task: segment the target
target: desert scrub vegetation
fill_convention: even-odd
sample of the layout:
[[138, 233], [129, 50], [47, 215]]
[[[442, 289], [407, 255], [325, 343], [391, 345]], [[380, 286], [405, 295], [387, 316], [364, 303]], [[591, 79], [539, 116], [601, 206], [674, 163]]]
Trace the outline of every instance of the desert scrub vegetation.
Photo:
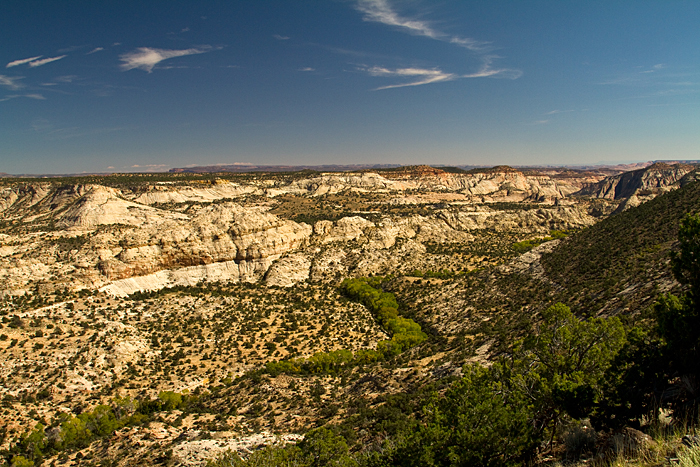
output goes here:
[[[455, 396], [450, 390], [437, 397], [438, 403], [429, 410], [415, 413], [416, 426], [403, 438], [396, 436], [381, 453], [382, 460], [377, 465], [450, 465], [519, 465], [549, 456], [588, 459], [601, 466], [655, 466], [665, 462], [693, 464], [697, 449], [691, 436], [684, 447], [679, 441], [684, 434], [694, 433], [698, 418], [698, 401], [693, 392], [700, 372], [698, 368], [698, 306], [695, 299], [700, 293], [700, 271], [695, 264], [700, 236], [700, 216], [685, 216], [678, 229], [678, 251], [671, 256], [670, 268], [686, 292], [679, 296], [667, 294], [657, 295], [654, 307], [646, 313], [624, 317], [624, 321], [615, 317], [602, 318], [583, 313], [577, 318], [566, 305], [557, 304], [534, 316], [528, 328], [516, 333], [514, 325], [493, 315], [474, 330], [498, 343], [492, 349], [495, 362], [488, 371], [492, 371], [479, 386], [479, 391], [491, 383], [493, 392], [483, 398], [493, 404], [493, 394], [524, 397], [522, 405], [517, 404], [517, 397], [509, 399], [508, 416], [503, 420], [476, 417], [496, 433], [502, 428], [500, 439], [524, 443], [507, 451], [514, 458], [498, 457], [498, 448], [479, 454], [479, 446], [488, 446], [488, 439], [480, 439], [473, 430], [459, 428], [463, 415], [453, 413], [447, 400]], [[518, 424], [507, 425], [520, 415], [525, 417], [528, 430], [521, 432]], [[455, 405], [463, 410], [482, 406], [476, 401], [466, 400]], [[620, 451], [619, 446], [630, 446], [636, 436], [642, 440], [634, 451]], [[655, 443], [642, 446], [645, 434], [634, 429], [642, 429], [653, 436]], [[462, 390], [458, 393], [468, 399], [471, 392], [478, 401], [478, 389]], [[469, 379], [486, 369], [462, 369]], [[664, 415], [673, 421], [669, 428], [662, 428]], [[444, 417], [445, 432], [439, 431], [441, 412]], [[496, 418], [499, 410], [490, 406], [488, 412]], [[513, 275], [503, 275], [506, 287]], [[478, 280], [478, 274], [462, 280]], [[558, 294], [552, 290], [550, 299]]]
[[516, 253], [521, 254], [526, 252], [542, 244], [553, 240], [566, 238], [570, 233], [569, 231], [552, 230], [548, 236], [535, 238], [514, 243], [512, 246], [513, 249]]
[[18, 458], [25, 459], [29, 465], [41, 465], [45, 457], [52, 456], [64, 451], [75, 451], [89, 446], [93, 441], [111, 436], [116, 431], [125, 427], [138, 426], [148, 423], [152, 419], [154, 414], [176, 410], [185, 414], [198, 407], [198, 396], [170, 391], [161, 391], [155, 399], [134, 399], [127, 397], [113, 399], [109, 404], [101, 404], [89, 411], [84, 411], [74, 416], [64, 412], [58, 412], [47, 426], [39, 422], [29, 431], [21, 436], [6, 451], [0, 451], [0, 455], [7, 464], [15, 465]]
[[[518, 465], [535, 458], [539, 451], [551, 449], [551, 444], [564, 419], [584, 416], [591, 411], [596, 397], [600, 395], [601, 380], [613, 357], [624, 343], [624, 329], [616, 318], [579, 321], [566, 306], [559, 304], [546, 311], [542, 323], [534, 329], [532, 339], [515, 344], [510, 355], [505, 356], [489, 368], [475, 364], [464, 366], [461, 378], [441, 391], [430, 389], [409, 394], [399, 394], [369, 410], [357, 406], [356, 413], [338, 426], [338, 434], [332, 437], [333, 442], [347, 443], [346, 434], [351, 441], [349, 455], [339, 465], [381, 466], [386, 465], [454, 466], [459, 465], [487, 466]], [[383, 433], [391, 433], [381, 441], [355, 437], [351, 427], [362, 426], [372, 419], [383, 420]], [[295, 447], [268, 448], [268, 459], [288, 459], [299, 448]], [[240, 464], [215, 463], [211, 465], [255, 465], [252, 457], [247, 461], [234, 460]], [[326, 465], [301, 458], [298, 465]], [[412, 408], [409, 413], [396, 409], [401, 406]], [[580, 394], [590, 395], [589, 399], [579, 399]], [[223, 457], [215, 462], [225, 462], [227, 458]], [[362, 448], [377, 443], [374, 448]]]
[[255, 466], [286, 467], [336, 466], [341, 467], [360, 467], [348, 451], [348, 446], [344, 438], [328, 428], [323, 427], [309, 431], [304, 439], [296, 445], [281, 447], [269, 446], [254, 452], [245, 460], [235, 453], [229, 451], [221, 455], [216, 459], [207, 461], [206, 467], [251, 467]]
[[293, 374], [316, 374], [320, 373], [335, 374], [345, 368], [378, 361], [390, 358], [426, 340], [427, 336], [421, 329], [420, 325], [411, 319], [399, 316], [399, 306], [393, 294], [381, 291], [382, 277], [347, 279], [341, 284], [340, 289], [349, 297], [362, 303], [373, 312], [377, 320], [390, 336], [390, 339], [381, 340], [377, 342], [376, 349], [364, 349], [358, 350], [354, 353], [344, 349], [328, 352], [318, 352], [306, 359], [290, 359], [268, 362], [265, 366], [267, 372], [274, 376], [284, 373]]
[[415, 270], [406, 275], [410, 277], [432, 279], [450, 279], [460, 275], [465, 275], [469, 273], [469, 271], [461, 271], [457, 272], [447, 269], [443, 269], [438, 271], [428, 270], [423, 271], [419, 270]]
[[700, 182], [693, 182], [680, 189], [660, 196], [633, 209], [613, 215], [594, 225], [571, 235], [551, 252], [543, 255], [541, 262], [549, 278], [565, 289], [572, 307], [577, 310], [598, 309], [605, 305], [609, 308], [626, 308], [618, 294], [626, 289], [635, 288], [635, 295], [642, 299], [642, 303], [634, 307], [638, 309], [651, 306], [658, 295], [659, 279], [670, 276], [669, 255], [677, 239], [680, 220], [688, 213], [696, 213], [700, 204]]
[[427, 216], [435, 213], [429, 204], [413, 205], [390, 204], [391, 197], [385, 194], [367, 193], [360, 193], [349, 191], [345, 192], [315, 196], [282, 195], [275, 197], [273, 207], [270, 212], [280, 217], [312, 225], [318, 221], [323, 220], [335, 221], [344, 217], [360, 215], [369, 220], [377, 221], [384, 216], [401, 216], [420, 215]]
[[[231, 386], [237, 377], [264, 367], [266, 361], [289, 358], [308, 358], [319, 352], [330, 353], [343, 349], [353, 352], [372, 348], [386, 336], [367, 309], [339, 294], [336, 288], [320, 285], [283, 289], [247, 285], [211, 284], [211, 287], [177, 287], [169, 290], [137, 294], [125, 300], [95, 293], [37, 311], [34, 296], [9, 297], [5, 302], [0, 344], [3, 365], [0, 369], [0, 394], [7, 402], [3, 419], [13, 420], [9, 431], [14, 432], [21, 426], [48, 425], [50, 407], [62, 404], [74, 405], [73, 401], [119, 393], [139, 399], [162, 391], [203, 388], [217, 395]], [[253, 402], [243, 402], [237, 395], [231, 398], [244, 414], [253, 414], [256, 420], [270, 413], [265, 405], [259, 410], [242, 410]], [[31, 311], [31, 318], [18, 314], [17, 307]], [[17, 392], [10, 388], [27, 388]]]
[[523, 236], [513, 232], [498, 232], [492, 229], [476, 229], [469, 232], [474, 236], [473, 241], [456, 243], [441, 243], [429, 241], [425, 243], [427, 253], [441, 255], [468, 255], [476, 257], [486, 257], [492, 259], [502, 258], [506, 259], [514, 256], [511, 245]]

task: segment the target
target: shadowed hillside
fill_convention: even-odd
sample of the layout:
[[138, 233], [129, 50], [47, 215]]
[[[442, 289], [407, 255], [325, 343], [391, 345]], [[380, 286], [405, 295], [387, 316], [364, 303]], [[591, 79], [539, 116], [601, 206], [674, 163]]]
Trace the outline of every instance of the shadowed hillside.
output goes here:
[[653, 302], [659, 293], [679, 286], [672, 278], [669, 263], [669, 253], [677, 239], [679, 222], [686, 214], [700, 212], [700, 183], [695, 182], [677, 190], [658, 197], [638, 207], [610, 217], [570, 237], [559, 245], [553, 251], [542, 256], [541, 262], [549, 279], [565, 289], [563, 293], [576, 308], [607, 313], [615, 313], [626, 310], [635, 311]]

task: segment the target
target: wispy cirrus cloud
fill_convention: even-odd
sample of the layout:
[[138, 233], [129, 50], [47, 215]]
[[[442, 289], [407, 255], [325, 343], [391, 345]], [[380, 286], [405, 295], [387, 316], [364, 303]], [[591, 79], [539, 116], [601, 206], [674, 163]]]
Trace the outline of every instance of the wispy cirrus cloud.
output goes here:
[[210, 45], [201, 47], [178, 50], [166, 49], [161, 49], [146, 47], [140, 47], [133, 51], [120, 55], [120, 60], [123, 62], [120, 67], [124, 72], [132, 69], [140, 69], [150, 73], [157, 64], [165, 60], [172, 58], [185, 56], [205, 53], [214, 50]]
[[665, 68], [665, 65], [663, 64], [656, 64], [650, 69], [641, 71], [640, 73], [646, 74], [650, 73], [654, 73], [659, 71]]
[[626, 99], [639, 99], [673, 97], [700, 93], [700, 71], [697, 67], [689, 68], [670, 68], [664, 64], [656, 64], [652, 66], [638, 66], [621, 72], [616, 76], [611, 76], [601, 80], [596, 84], [608, 86], [612, 85], [629, 89]]
[[39, 118], [31, 121], [31, 127], [34, 132], [49, 140], [65, 140], [85, 137], [90, 136], [101, 135], [130, 130], [130, 127], [95, 127], [63, 126], [60, 122], [51, 121], [43, 118]]
[[0, 98], [0, 102], [2, 102], [17, 98], [22, 98], [20, 97], [28, 98], [36, 100], [43, 100], [47, 99], [43, 96], [44, 95], [33, 93], [29, 94], [19, 94], [9, 95], [1, 99]]
[[274, 34], [272, 37], [278, 40], [280, 40], [285, 41], [290, 39], [290, 37], [288, 36], [283, 36], [278, 34]]
[[475, 40], [475, 39], [449, 35], [434, 28], [428, 21], [417, 19], [403, 17], [395, 11], [387, 0], [359, 0], [356, 6], [357, 10], [364, 13], [364, 21], [378, 22], [386, 25], [393, 26], [406, 30], [410, 33], [455, 44], [473, 51], [482, 52], [489, 50], [491, 47], [489, 42]]
[[475, 78], [495, 76], [503, 78], [514, 79], [518, 78], [522, 74], [519, 70], [505, 69], [495, 69], [490, 66], [493, 58], [486, 57], [480, 70], [474, 73], [461, 75], [460, 74], [445, 72], [438, 68], [416, 68], [414, 67], [390, 69], [378, 66], [370, 67], [361, 69], [372, 76], [383, 77], [400, 78], [407, 79], [407, 82], [377, 87], [373, 90], [382, 90], [436, 83], [450, 81], [467, 78]]
[[68, 55], [59, 55], [61, 56], [47, 58], [45, 59], [31, 61], [28, 65], [33, 68], [35, 67], [42, 66], [46, 64], [60, 60], [66, 57]]
[[489, 42], [448, 34], [434, 27], [432, 23], [423, 19], [406, 17], [398, 13], [392, 6], [389, 0], [357, 0], [356, 9], [364, 14], [363, 19], [366, 21], [377, 22], [400, 29], [412, 34], [452, 44], [469, 50], [475, 53], [481, 62], [479, 69], [473, 73], [461, 74], [445, 72], [437, 68], [397, 68], [393, 70], [383, 67], [365, 67], [364, 70], [373, 76], [408, 77], [415, 78], [407, 82], [375, 88], [375, 90], [389, 89], [410, 86], [415, 86], [453, 80], [463, 78], [484, 78], [488, 77], [497, 78], [516, 79], [522, 76], [522, 70], [495, 67], [494, 62], [501, 57], [488, 53], [495, 47]]
[[38, 59], [42, 57], [42, 55], [24, 59], [15, 60], [10, 62], [6, 64], [6, 68], [9, 68], [25, 64], [33, 61]]
[[18, 90], [25, 86], [18, 81], [23, 77], [11, 77], [3, 75], [0, 75], [0, 86], [4, 86], [12, 90]]
[[76, 75], [62, 75], [64, 76], [59, 76], [55, 78], [55, 81], [61, 83], [71, 83], [75, 81], [79, 77]]
[[491, 77], [507, 79], [516, 79], [523, 75], [521, 70], [506, 68], [495, 68], [492, 66], [494, 61], [500, 57], [493, 55], [487, 55], [482, 57], [482, 64], [479, 70], [474, 73], [462, 75], [463, 78], [474, 78]]
[[88, 55], [93, 54], [101, 51], [105, 49], [102, 47], [97, 47], [86, 53], [86, 55]]
[[171, 166], [164, 164], [148, 164], [142, 165], [138, 164], [134, 164], [129, 167], [132, 169], [140, 169], [136, 171], [145, 172], [160, 172], [164, 170], [169, 168]]
[[407, 82], [377, 87], [373, 90], [380, 90], [389, 89], [427, 84], [439, 82], [450, 81], [458, 78], [459, 75], [444, 72], [436, 68], [429, 69], [421, 68], [403, 68], [391, 69], [375, 66], [364, 70], [372, 76], [409, 79]]
[[56, 86], [60, 84], [69, 84], [74, 82], [80, 78], [76, 75], [62, 75], [64, 76], [59, 76], [48, 82], [43, 82], [39, 84], [42, 86]]

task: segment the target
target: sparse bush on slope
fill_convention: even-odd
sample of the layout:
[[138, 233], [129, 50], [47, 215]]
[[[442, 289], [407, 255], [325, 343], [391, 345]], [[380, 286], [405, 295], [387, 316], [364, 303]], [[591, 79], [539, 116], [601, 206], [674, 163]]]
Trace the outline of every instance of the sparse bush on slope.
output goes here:
[[[630, 308], [637, 311], [652, 305], [658, 295], [658, 287], [668, 287], [668, 281], [672, 279], [669, 263], [669, 254], [677, 241], [680, 221], [688, 213], [700, 212], [700, 182], [693, 182], [680, 189], [664, 194], [635, 208], [613, 215], [590, 227], [576, 233], [564, 240], [551, 252], [543, 255], [541, 261], [548, 278], [565, 289], [557, 298], [569, 304], [576, 313], [586, 312], [590, 313], [602, 308], [612, 311]], [[628, 299], [617, 295], [627, 289]]]
[[373, 362], [395, 356], [408, 349], [425, 341], [428, 337], [421, 329], [419, 324], [410, 319], [399, 316], [398, 311], [399, 306], [393, 294], [384, 292], [380, 289], [381, 277], [370, 278], [348, 279], [341, 284], [341, 290], [352, 299], [360, 301], [372, 311], [385, 330], [392, 335], [390, 339], [380, 341], [377, 345], [377, 350], [359, 350], [354, 354], [347, 350], [338, 350], [330, 352], [319, 352], [308, 358], [290, 359], [266, 363], [266, 371], [270, 374], [275, 376], [281, 373], [296, 374], [335, 374], [345, 367]]

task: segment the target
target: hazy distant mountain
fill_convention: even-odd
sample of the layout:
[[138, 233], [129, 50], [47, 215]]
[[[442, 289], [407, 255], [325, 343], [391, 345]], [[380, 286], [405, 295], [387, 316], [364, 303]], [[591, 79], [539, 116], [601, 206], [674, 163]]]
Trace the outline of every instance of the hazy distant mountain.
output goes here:
[[351, 171], [369, 169], [382, 169], [400, 167], [400, 164], [362, 164], [340, 165], [331, 164], [325, 165], [266, 165], [244, 164], [232, 164], [230, 165], [221, 165], [199, 166], [180, 168], [173, 168], [168, 171], [172, 173], [199, 173], [222, 172], [291, 172], [307, 170], [326, 172]]

